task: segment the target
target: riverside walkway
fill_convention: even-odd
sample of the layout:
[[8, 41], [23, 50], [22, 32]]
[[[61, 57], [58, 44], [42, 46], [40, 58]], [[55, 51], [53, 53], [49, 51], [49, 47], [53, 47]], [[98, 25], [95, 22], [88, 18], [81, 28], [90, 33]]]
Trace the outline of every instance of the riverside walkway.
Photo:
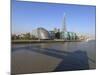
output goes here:
[[63, 42], [80, 42], [84, 40], [64, 40], [60, 39], [56, 39], [54, 40], [12, 40], [12, 43], [20, 43], [18, 44], [23, 43], [50, 43]]

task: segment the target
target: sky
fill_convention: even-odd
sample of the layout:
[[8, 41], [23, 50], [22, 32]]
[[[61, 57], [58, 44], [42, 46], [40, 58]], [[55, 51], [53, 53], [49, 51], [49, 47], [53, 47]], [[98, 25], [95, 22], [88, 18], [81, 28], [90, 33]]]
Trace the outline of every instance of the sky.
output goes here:
[[67, 31], [74, 32], [86, 33], [95, 35], [95, 27], [96, 25], [95, 20], [96, 8], [95, 6], [83, 5], [64, 4], [50, 3], [33, 2], [27, 2], [12, 0], [12, 18], [11, 16], [12, 22], [12, 33], [17, 33], [32, 32], [32, 30], [33, 30], [39, 27], [42, 27], [48, 30], [53, 30], [55, 28], [60, 28], [60, 29], [62, 28], [62, 24], [64, 15], [65, 12], [66, 16], [66, 23]]

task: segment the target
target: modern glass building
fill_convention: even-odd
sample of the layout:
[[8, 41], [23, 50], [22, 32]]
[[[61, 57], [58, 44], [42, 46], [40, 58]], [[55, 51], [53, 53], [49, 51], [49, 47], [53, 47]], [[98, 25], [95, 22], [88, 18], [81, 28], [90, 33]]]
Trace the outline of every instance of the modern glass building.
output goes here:
[[49, 32], [51, 39], [55, 39], [55, 32], [53, 31], [49, 31]]
[[[78, 35], [76, 33], [72, 32], [59, 32], [59, 35], [56, 35], [58, 34], [52, 31], [47, 31], [46, 29], [42, 28], [38, 28], [32, 31], [32, 35], [39, 39], [59, 39], [70, 40], [77, 40], [78, 39]], [[58, 37], [59, 37], [60, 38], [58, 38]]]
[[41, 39], [51, 39], [49, 32], [45, 29], [41, 27], [40, 28], [36, 28], [38, 29], [32, 31], [32, 36], [33, 34], [36, 38]]
[[70, 40], [77, 40], [78, 38], [77, 34], [73, 32], [61, 32], [61, 37], [60, 35], [61, 39]]

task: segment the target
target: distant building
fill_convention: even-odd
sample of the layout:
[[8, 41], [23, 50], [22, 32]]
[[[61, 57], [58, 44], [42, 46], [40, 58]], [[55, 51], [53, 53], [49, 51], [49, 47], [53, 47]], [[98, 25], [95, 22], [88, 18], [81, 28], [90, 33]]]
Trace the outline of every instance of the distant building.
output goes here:
[[62, 32], [61, 35], [61, 39], [72, 40], [77, 40], [78, 38], [77, 34], [73, 32]]
[[66, 14], [64, 12], [64, 15], [62, 23], [62, 32], [66, 32], [67, 31], [66, 24]]
[[55, 39], [55, 32], [53, 31], [49, 31], [49, 32], [51, 39]]
[[59, 30], [61, 29], [56, 28], [55, 27], [53, 31], [56, 33], [61, 31]]
[[32, 35], [33, 35], [39, 39], [51, 39], [49, 32], [45, 29], [41, 27], [39, 28], [38, 28], [32, 31]]
[[66, 24], [66, 16], [64, 12], [64, 17], [63, 17], [61, 30], [57, 28], [53, 28], [55, 29], [52, 31], [47, 31], [46, 29], [42, 28], [41, 27], [36, 29], [32, 31], [32, 36], [33, 34], [36, 38], [41, 39], [59, 39], [72, 40], [82, 39], [86, 38], [79, 33], [76, 33], [67, 31]]

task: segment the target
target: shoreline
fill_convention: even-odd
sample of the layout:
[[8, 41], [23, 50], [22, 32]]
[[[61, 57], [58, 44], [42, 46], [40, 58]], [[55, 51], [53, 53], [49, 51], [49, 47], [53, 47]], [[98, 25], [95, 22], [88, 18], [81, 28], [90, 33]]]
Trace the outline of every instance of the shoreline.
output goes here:
[[55, 40], [12, 40], [11, 42], [12, 44], [16, 44], [29, 43], [55, 43], [62, 42], [60, 43], [69, 42], [81, 42], [85, 40], [60, 40], [62, 39], [58, 40], [59, 39]]

